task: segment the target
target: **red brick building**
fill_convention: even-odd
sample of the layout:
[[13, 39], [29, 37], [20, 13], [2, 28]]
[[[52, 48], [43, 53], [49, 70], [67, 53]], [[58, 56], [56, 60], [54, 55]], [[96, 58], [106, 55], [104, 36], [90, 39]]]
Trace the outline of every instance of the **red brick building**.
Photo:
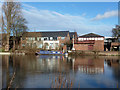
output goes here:
[[104, 36], [102, 36], [92, 33], [88, 33], [90, 34], [83, 35], [78, 37], [77, 42], [76, 41], [74, 46], [75, 50], [83, 50], [90, 51], [88, 50], [95, 51], [104, 51]]

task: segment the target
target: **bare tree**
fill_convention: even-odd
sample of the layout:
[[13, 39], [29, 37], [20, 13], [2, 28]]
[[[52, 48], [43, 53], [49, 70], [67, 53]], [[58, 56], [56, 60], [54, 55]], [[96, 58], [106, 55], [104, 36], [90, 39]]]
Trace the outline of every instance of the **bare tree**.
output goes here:
[[112, 29], [112, 36], [117, 38], [117, 41], [119, 39], [120, 35], [120, 25], [116, 25], [116, 27]]
[[13, 37], [16, 36], [20, 35], [20, 34], [22, 31], [27, 29], [27, 26], [25, 25], [26, 21], [25, 20], [22, 16], [21, 10], [21, 6], [20, 2], [13, 2], [13, 0], [10, 1], [12, 2], [7, 2], [7, 1], [3, 3], [2, 9], [3, 11], [3, 22], [2, 20], [3, 24], [4, 25], [2, 25], [4, 29], [7, 34], [7, 45], [8, 49], [7, 47], [6, 51], [9, 51], [9, 38], [12, 33]]

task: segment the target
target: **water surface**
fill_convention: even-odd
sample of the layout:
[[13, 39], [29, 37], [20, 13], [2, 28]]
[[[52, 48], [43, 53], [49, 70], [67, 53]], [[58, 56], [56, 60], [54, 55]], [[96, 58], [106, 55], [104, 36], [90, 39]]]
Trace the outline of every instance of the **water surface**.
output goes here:
[[67, 88], [65, 87], [72, 88], [115, 88], [120, 87], [120, 77], [119, 79], [120, 73], [120, 69], [119, 64], [120, 66], [120, 61], [119, 57], [115, 56], [108, 57], [104, 57], [82, 56], [74, 57], [54, 56], [32, 56], [26, 55], [24, 56], [2, 56], [2, 79], [3, 77], [2, 84], [3, 82], [2, 87], [5, 88], [8, 86], [14, 73], [15, 73], [15, 77], [12, 81], [11, 87], [14, 88]]

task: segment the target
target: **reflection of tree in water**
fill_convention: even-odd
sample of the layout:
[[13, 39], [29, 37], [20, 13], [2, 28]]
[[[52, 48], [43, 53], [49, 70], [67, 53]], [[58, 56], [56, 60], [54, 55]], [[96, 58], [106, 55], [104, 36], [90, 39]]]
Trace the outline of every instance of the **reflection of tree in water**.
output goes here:
[[3, 78], [4, 76], [6, 77], [6, 81], [3, 82], [6, 82], [6, 85], [4, 85], [4, 88], [9, 87], [15, 88], [19, 88], [24, 87], [25, 82], [22, 81], [25, 81], [27, 73], [27, 71], [33, 71], [36, 69], [34, 68], [38, 68], [34, 65], [38, 62], [35, 62], [35, 57], [33, 56], [28, 56], [30, 57], [26, 56], [19, 56], [15, 55], [17, 56], [3, 56], [3, 61], [4, 59], [3, 64], [3, 69], [6, 68], [4, 71], [5, 72], [7, 72], [3, 74]]
[[60, 73], [56, 75], [54, 76], [56, 77], [50, 78], [49, 79], [49, 80], [51, 84], [51, 88], [72, 88], [73, 84], [73, 81], [70, 77], [70, 76], [65, 73]]

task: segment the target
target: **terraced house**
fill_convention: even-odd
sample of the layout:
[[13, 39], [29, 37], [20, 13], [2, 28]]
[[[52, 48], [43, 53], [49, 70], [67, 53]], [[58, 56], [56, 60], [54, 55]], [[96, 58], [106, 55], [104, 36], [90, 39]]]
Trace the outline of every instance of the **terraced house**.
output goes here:
[[21, 46], [23, 48], [29, 47], [32, 48], [37, 47], [35, 48], [45, 49], [49, 49], [47, 50], [52, 49], [60, 49], [62, 47], [64, 49], [71, 49], [72, 47], [71, 45], [73, 44], [69, 42], [73, 41], [72, 40], [74, 34], [76, 40], [77, 38], [77, 34], [76, 32], [62, 31], [52, 31], [48, 32], [25, 32], [22, 37]]

